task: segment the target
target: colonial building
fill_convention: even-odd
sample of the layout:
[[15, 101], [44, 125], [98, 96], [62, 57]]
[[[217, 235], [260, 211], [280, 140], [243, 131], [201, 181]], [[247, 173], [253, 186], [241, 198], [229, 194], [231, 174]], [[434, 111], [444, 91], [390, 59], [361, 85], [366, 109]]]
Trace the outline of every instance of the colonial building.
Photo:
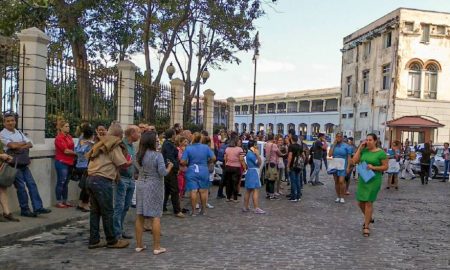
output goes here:
[[[357, 139], [363, 138], [368, 133], [373, 132], [380, 135], [385, 144], [390, 140], [399, 139], [403, 141], [407, 138], [411, 141], [420, 143], [430, 138], [435, 142], [450, 141], [450, 92], [448, 88], [450, 84], [450, 13], [399, 8], [353, 33], [343, 38], [342, 60], [340, 127], [346, 135], [353, 136]], [[398, 118], [402, 118], [402, 132], [394, 132], [388, 128], [389, 124], [395, 123]], [[426, 123], [437, 128], [430, 132], [422, 127], [420, 123]]]
[[[324, 132], [328, 134], [332, 134], [339, 122], [339, 112], [340, 88], [328, 88], [323, 89], [296, 91], [285, 93], [281, 93], [266, 95], [256, 95], [255, 115], [256, 131], [272, 132], [276, 134], [287, 134], [290, 129], [296, 130], [296, 133], [304, 135], [309, 139], [320, 132]], [[252, 119], [252, 96], [246, 97], [235, 98], [234, 119], [234, 130], [241, 132], [249, 131], [253, 130], [251, 125]]]

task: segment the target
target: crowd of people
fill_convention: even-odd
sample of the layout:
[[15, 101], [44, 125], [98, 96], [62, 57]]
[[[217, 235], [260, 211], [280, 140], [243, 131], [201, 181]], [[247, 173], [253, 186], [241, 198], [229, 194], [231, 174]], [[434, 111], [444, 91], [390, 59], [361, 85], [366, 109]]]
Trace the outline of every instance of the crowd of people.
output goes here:
[[[334, 180], [337, 203], [345, 203], [345, 196], [350, 195], [349, 186], [352, 179], [357, 183], [356, 197], [364, 218], [362, 235], [370, 236], [370, 225], [373, 221], [373, 205], [381, 188], [383, 172], [388, 174], [386, 189], [399, 189], [398, 178], [415, 177], [411, 169], [411, 161], [415, 158], [414, 153], [421, 151], [421, 184], [427, 184], [433, 155], [437, 153], [431, 143], [425, 143], [423, 148], [409, 146], [409, 142], [394, 141], [388, 149], [383, 149], [377, 136], [371, 133], [356, 146], [353, 138], [337, 133], [332, 144], [328, 144], [325, 134], [319, 134], [311, 146], [306, 145], [303, 136], [296, 135], [294, 130], [290, 130], [288, 136], [258, 133], [239, 133], [218, 129], [212, 136], [205, 131], [192, 133], [177, 124], [161, 134], [157, 134], [155, 127], [147, 124], [129, 125], [124, 131], [120, 123], [114, 122], [108, 126], [100, 124], [94, 128], [87, 121], [78, 126], [75, 133], [78, 138], [75, 142], [71, 135], [70, 123], [60, 118], [57, 123], [58, 134], [55, 139], [55, 166], [57, 178], [55, 190], [57, 208], [75, 207], [68, 200], [68, 188], [69, 180], [77, 181], [80, 189], [79, 203], [75, 206], [79, 211], [90, 212], [90, 249], [103, 247], [126, 248], [133, 237], [124, 227], [124, 220], [131, 206], [136, 207], [135, 235], [136, 239], [136, 253], [146, 249], [143, 240], [143, 231], [150, 230], [153, 236], [153, 254], [157, 255], [167, 251], [160, 244], [161, 218], [164, 213], [168, 213], [168, 202], [172, 205], [173, 216], [184, 219], [187, 213], [193, 217], [207, 214], [207, 210], [214, 208], [209, 201], [211, 184], [217, 176], [216, 164], [222, 168], [216, 199], [223, 199], [231, 203], [241, 203], [241, 181], [245, 180], [242, 212], [267, 213], [259, 206], [260, 188], [265, 185], [267, 200], [279, 200], [285, 195], [290, 202], [297, 203], [302, 200], [303, 185], [321, 186], [320, 173], [323, 167]], [[29, 163], [28, 149], [32, 147], [31, 141], [21, 132], [15, 129], [17, 114], [4, 114], [4, 128], [1, 133], [0, 159], [5, 162], [21, 159], [14, 184], [16, 188], [22, 216], [33, 217], [51, 212], [43, 206], [35, 181], [28, 167]], [[0, 221], [19, 221], [10, 211], [6, 194], [6, 187], [0, 187], [0, 202], [4, 210]], [[443, 155], [446, 166], [444, 181], [448, 178], [449, 160], [449, 144], [445, 143]], [[283, 182], [290, 186], [290, 193], [283, 195]], [[100, 219], [102, 220], [105, 240], [100, 237]], [[190, 202], [183, 205], [183, 199], [188, 194]], [[306, 167], [310, 167], [309, 182]], [[31, 198], [32, 212], [27, 198]]]

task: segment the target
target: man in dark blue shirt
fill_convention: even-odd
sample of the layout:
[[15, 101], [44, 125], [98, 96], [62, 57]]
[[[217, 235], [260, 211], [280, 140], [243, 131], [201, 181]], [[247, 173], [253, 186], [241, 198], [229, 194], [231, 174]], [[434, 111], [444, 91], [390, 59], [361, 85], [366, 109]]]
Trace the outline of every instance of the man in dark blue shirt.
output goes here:
[[171, 197], [174, 215], [177, 217], [183, 218], [184, 216], [181, 211], [179, 194], [177, 177], [179, 169], [178, 150], [174, 143], [176, 132], [172, 129], [168, 129], [165, 133], [165, 140], [162, 146], [161, 152], [167, 165], [169, 161], [174, 165], [170, 173], [164, 177], [165, 193], [163, 207], [163, 211], [167, 211], [166, 207], [169, 196]]

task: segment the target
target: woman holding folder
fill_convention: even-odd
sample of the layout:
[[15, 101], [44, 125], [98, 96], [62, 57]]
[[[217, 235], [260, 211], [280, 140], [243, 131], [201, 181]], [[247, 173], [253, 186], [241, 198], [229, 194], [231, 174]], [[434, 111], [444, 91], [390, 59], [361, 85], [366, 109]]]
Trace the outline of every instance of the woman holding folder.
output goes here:
[[382, 172], [388, 170], [388, 160], [385, 151], [377, 146], [378, 139], [375, 134], [368, 134], [366, 140], [361, 143], [353, 157], [352, 160], [354, 164], [359, 163], [367, 163], [367, 169], [374, 172], [374, 176], [369, 179], [363, 179], [360, 173], [358, 182], [356, 198], [359, 202], [359, 206], [364, 215], [363, 235], [368, 237], [370, 234], [369, 224], [375, 222], [372, 218], [373, 208], [373, 204], [381, 187], [382, 181]]

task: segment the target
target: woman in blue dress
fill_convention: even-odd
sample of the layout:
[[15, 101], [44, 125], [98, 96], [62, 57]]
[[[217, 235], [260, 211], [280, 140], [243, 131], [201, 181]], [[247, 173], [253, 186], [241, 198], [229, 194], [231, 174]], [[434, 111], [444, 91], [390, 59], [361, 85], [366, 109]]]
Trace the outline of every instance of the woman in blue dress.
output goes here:
[[345, 203], [344, 196], [346, 192], [345, 177], [350, 171], [350, 166], [351, 162], [350, 161], [353, 150], [349, 145], [343, 142], [343, 137], [342, 133], [337, 133], [335, 140], [329, 152], [329, 157], [333, 157], [333, 159], [343, 159], [345, 163], [343, 169], [338, 170], [333, 174], [335, 183], [335, 188], [337, 196], [335, 203]]
[[259, 207], [259, 189], [261, 185], [259, 173], [259, 165], [261, 164], [261, 160], [257, 146], [257, 142], [252, 140], [248, 142], [248, 147], [249, 149], [246, 156], [246, 161], [248, 169], [245, 178], [245, 184], [246, 192], [244, 198], [244, 206], [243, 211], [248, 213], [249, 209], [249, 201], [251, 194], [252, 196], [253, 203], [254, 209], [255, 214], [263, 214], [266, 212]]
[[398, 191], [398, 176], [400, 169], [400, 161], [401, 153], [400, 148], [401, 146], [399, 141], [394, 141], [392, 144], [392, 148], [387, 151], [388, 160], [389, 168], [387, 172], [388, 173], [387, 184], [386, 189], [394, 188]]
[[208, 198], [208, 189], [210, 184], [209, 177], [208, 162], [215, 162], [215, 156], [211, 149], [206, 145], [201, 143], [202, 135], [199, 133], [194, 133], [192, 143], [192, 145], [187, 146], [181, 158], [181, 164], [188, 167], [185, 174], [186, 184], [186, 192], [190, 192], [192, 210], [191, 215], [195, 216], [197, 197], [197, 193], [200, 193], [201, 207], [200, 215], [205, 215]]

